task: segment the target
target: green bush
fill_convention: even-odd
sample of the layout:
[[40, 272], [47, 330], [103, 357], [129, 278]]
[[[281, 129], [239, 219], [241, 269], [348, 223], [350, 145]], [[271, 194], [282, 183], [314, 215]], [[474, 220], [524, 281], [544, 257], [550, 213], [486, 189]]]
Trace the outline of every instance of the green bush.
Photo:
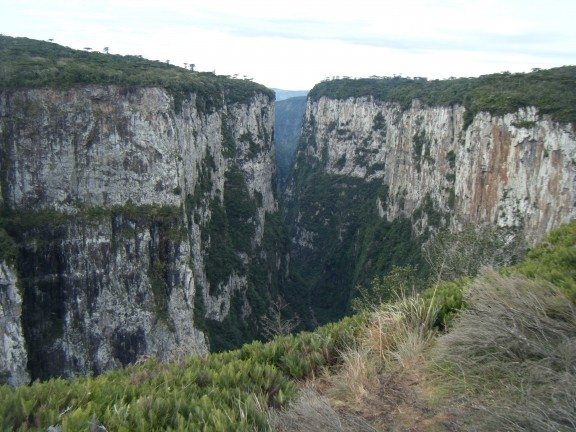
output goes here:
[[[529, 278], [546, 280], [562, 290], [576, 304], [576, 220], [550, 232], [543, 241], [530, 251], [522, 261], [514, 266], [504, 267], [499, 270], [503, 275], [511, 275], [519, 273]], [[456, 314], [467, 306], [465, 299], [465, 291], [473, 281], [468, 277], [455, 280], [441, 282], [425, 290], [422, 296], [428, 301], [432, 301], [440, 309], [438, 326], [443, 327], [449, 325]]]
[[445, 328], [450, 325], [453, 319], [460, 310], [465, 308], [466, 304], [464, 296], [465, 290], [470, 284], [472, 280], [468, 278], [463, 278], [458, 280], [447, 282], [441, 282], [425, 290], [422, 295], [425, 301], [438, 309], [437, 320], [435, 325], [440, 328]]
[[367, 287], [359, 286], [357, 289], [357, 295], [352, 299], [351, 303], [352, 309], [358, 312], [360, 311], [373, 309], [377, 307], [382, 303], [387, 302], [394, 299], [394, 296], [401, 296], [416, 292], [420, 287], [423, 282], [419, 279], [415, 268], [410, 266], [398, 266], [394, 265], [386, 276], [374, 278]]
[[504, 273], [518, 272], [530, 278], [538, 278], [543, 279], [561, 288], [572, 301], [576, 303], [576, 221], [560, 227], [549, 233], [544, 240], [531, 250], [527, 254], [526, 258], [516, 266], [503, 270]]
[[144, 430], [148, 431], [173, 430], [241, 431], [269, 430], [264, 408], [284, 406], [295, 394], [296, 388], [293, 379], [302, 379], [318, 372], [322, 368], [335, 364], [342, 349], [353, 344], [368, 319], [364, 314], [319, 328], [316, 332], [280, 337], [268, 343], [254, 342], [238, 350], [209, 355], [205, 358], [191, 357], [179, 362], [162, 363], [152, 360], [99, 376], [67, 380], [55, 379], [13, 389], [7, 386], [0, 387], [0, 430], [44, 430], [51, 425], [61, 425], [64, 430], [84, 430], [101, 425], [110, 431]]

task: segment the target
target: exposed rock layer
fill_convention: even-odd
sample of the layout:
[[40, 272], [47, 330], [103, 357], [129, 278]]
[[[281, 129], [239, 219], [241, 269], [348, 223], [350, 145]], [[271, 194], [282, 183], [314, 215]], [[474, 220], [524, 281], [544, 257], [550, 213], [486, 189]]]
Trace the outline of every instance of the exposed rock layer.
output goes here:
[[22, 304], [22, 299], [17, 284], [17, 279], [14, 267], [5, 262], [0, 262], [0, 383], [7, 383], [14, 386], [25, 384], [29, 381], [29, 376], [27, 370], [27, 355], [21, 322]]
[[[162, 88], [87, 85], [67, 90], [41, 89], [5, 92], [0, 95], [0, 135], [2, 139], [2, 195], [8, 230], [19, 246], [16, 272], [19, 276], [23, 301], [22, 325], [28, 348], [28, 364], [32, 378], [103, 371], [149, 355], [165, 358], [173, 354], [207, 351], [205, 319], [219, 324], [228, 318], [232, 301], [237, 297], [248, 322], [252, 311], [246, 291], [254, 292], [253, 282], [246, 275], [255, 261], [277, 260], [263, 252], [266, 222], [277, 210], [273, 179], [275, 174], [272, 145], [273, 102], [265, 94], [257, 94], [247, 103], [228, 103], [222, 94], [223, 108], [207, 109], [191, 93], [176, 111], [174, 97]], [[235, 238], [231, 220], [242, 220], [245, 229], [243, 238]], [[20, 365], [9, 380], [20, 384], [26, 371]], [[274, 276], [269, 275], [260, 288], [264, 302]], [[18, 299], [11, 290], [10, 304], [4, 308], [18, 308]], [[206, 269], [219, 268], [218, 278]], [[18, 313], [12, 313], [16, 324]]]
[[322, 163], [326, 173], [361, 178], [367, 180], [378, 179], [389, 187], [389, 197], [384, 213], [390, 221], [401, 215], [410, 217], [428, 195], [439, 210], [450, 213], [452, 226], [467, 222], [523, 227], [528, 240], [533, 243], [554, 227], [576, 217], [576, 137], [571, 125], [562, 125], [552, 121], [547, 116], [539, 117], [537, 108], [531, 107], [500, 117], [480, 112], [468, 127], [464, 128], [464, 107], [423, 107], [415, 101], [410, 109], [404, 111], [396, 104], [384, 103], [368, 98], [333, 100], [325, 97], [307, 106], [305, 133], [312, 133], [317, 146], [301, 149]]
[[370, 97], [335, 99], [324, 96], [308, 100], [295, 167], [286, 190], [286, 218], [291, 234], [289, 286], [298, 293], [293, 299], [300, 309], [310, 308], [312, 315], [323, 321], [336, 318], [345, 312], [352, 290], [357, 283], [367, 283], [366, 275], [386, 273], [393, 265], [420, 265], [419, 250], [430, 231], [446, 227], [457, 229], [464, 224], [493, 224], [520, 232], [531, 245], [551, 229], [576, 217], [576, 137], [572, 125], [558, 124], [532, 106], [501, 116], [479, 113], [468, 126], [465, 121], [465, 108], [458, 106], [423, 107], [416, 99], [407, 110], [395, 103], [384, 102]]

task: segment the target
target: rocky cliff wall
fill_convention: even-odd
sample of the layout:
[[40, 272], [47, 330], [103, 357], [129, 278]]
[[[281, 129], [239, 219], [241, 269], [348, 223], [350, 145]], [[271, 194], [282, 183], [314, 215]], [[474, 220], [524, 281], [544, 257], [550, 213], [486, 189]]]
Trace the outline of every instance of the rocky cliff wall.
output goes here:
[[[466, 128], [464, 124], [464, 107], [422, 107], [416, 100], [410, 109], [402, 110], [398, 104], [383, 103], [369, 98], [334, 100], [324, 97], [316, 102], [309, 102], [306, 113], [306, 133], [312, 133], [315, 145], [302, 150], [322, 164], [326, 173], [370, 180], [377, 179], [389, 187], [387, 205], [380, 204], [381, 214], [391, 220], [399, 216], [413, 217], [415, 210], [423, 205], [426, 197], [430, 197], [436, 209], [448, 216], [452, 228], [467, 222], [522, 227], [531, 244], [552, 228], [573, 219], [576, 215], [576, 136], [571, 125], [562, 125], [538, 114], [536, 107], [530, 107], [502, 116], [479, 113]], [[426, 215], [419, 226], [426, 227]]]
[[4, 261], [0, 263], [0, 381], [15, 386], [25, 384], [29, 381], [29, 375], [27, 371], [27, 355], [21, 322], [22, 306], [22, 300], [19, 289], [17, 285], [18, 281], [14, 267], [8, 263]]
[[[267, 94], [257, 93], [244, 102], [228, 102], [224, 93], [215, 96], [222, 101], [211, 107], [193, 92], [178, 99], [163, 88], [102, 85], [86, 85], [66, 90], [40, 89], [6, 91], [0, 94], [1, 179], [3, 208], [2, 226], [17, 244], [15, 275], [19, 282], [22, 305], [21, 323], [28, 350], [28, 369], [32, 378], [99, 372], [149, 355], [164, 358], [175, 353], [204, 353], [217, 334], [207, 342], [206, 333], [230, 332], [231, 303], [244, 315], [246, 326], [234, 329], [237, 344], [266, 302], [274, 280], [276, 257], [266, 251], [264, 243], [278, 207], [273, 186], [275, 173], [272, 145], [273, 105]], [[251, 273], [253, 266], [270, 263], [257, 282]], [[13, 306], [19, 304], [15, 295], [6, 293]], [[19, 376], [28, 373], [19, 365]], [[258, 282], [258, 298], [252, 295]], [[11, 314], [17, 326], [18, 313]]]
[[[537, 108], [531, 106], [499, 117], [481, 111], [467, 124], [463, 106], [427, 107], [414, 100], [409, 108], [368, 97], [335, 98], [323, 97], [308, 100], [295, 168], [286, 191], [286, 217], [291, 233], [290, 273], [289, 284], [299, 293], [294, 301], [309, 306], [321, 322], [344, 313], [353, 287], [367, 274], [385, 273], [393, 265], [419, 265], [419, 251], [430, 230], [445, 228], [457, 229], [465, 224], [492, 224], [521, 232], [531, 245], [551, 229], [576, 217], [576, 136], [572, 126], [552, 121], [548, 115], [540, 115]], [[314, 299], [321, 297], [333, 303], [327, 307]]]

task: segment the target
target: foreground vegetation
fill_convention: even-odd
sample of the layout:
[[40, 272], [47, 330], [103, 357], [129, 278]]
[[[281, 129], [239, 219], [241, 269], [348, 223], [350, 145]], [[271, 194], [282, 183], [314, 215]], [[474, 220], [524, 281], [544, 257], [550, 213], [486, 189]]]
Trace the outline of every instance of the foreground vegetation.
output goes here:
[[308, 383], [288, 409], [272, 415], [272, 423], [278, 431], [369, 431], [392, 430], [426, 431], [464, 430], [487, 431], [570, 431], [576, 428], [576, 309], [573, 297], [574, 271], [576, 260], [576, 223], [571, 223], [553, 232], [518, 265], [487, 273], [476, 278], [440, 283], [430, 288], [422, 295], [410, 296], [402, 295], [395, 301], [371, 307], [371, 317], [356, 343], [341, 354], [342, 362], [333, 372]]
[[576, 66], [566, 66], [547, 70], [535, 70], [530, 73], [503, 73], [484, 75], [477, 78], [458, 78], [446, 80], [428, 80], [424, 78], [410, 78], [398, 77], [352, 79], [348, 78], [322, 82], [314, 87], [308, 94], [314, 101], [324, 96], [332, 98], [343, 99], [354, 97], [371, 96], [382, 101], [397, 102], [405, 109], [410, 107], [412, 100], [417, 99], [429, 106], [449, 106], [457, 104], [466, 107], [466, 123], [470, 123], [476, 113], [483, 111], [498, 115], [514, 112], [519, 108], [529, 106], [536, 106], [541, 114], [550, 114], [554, 120], [563, 123], [576, 123]]
[[552, 431], [571, 431], [576, 429], [576, 307], [558, 287], [540, 280], [534, 280], [518, 275], [504, 277], [496, 274], [481, 278], [474, 283], [466, 294], [468, 309], [459, 316], [450, 332], [440, 338], [432, 354], [436, 374], [443, 382], [437, 386], [449, 398], [459, 398], [470, 415], [464, 424], [483, 430], [525, 431], [529, 430]]
[[44, 430], [51, 425], [61, 425], [64, 431], [86, 430], [103, 425], [109, 431], [195, 430], [218, 431], [264, 430], [268, 428], [266, 409], [270, 407], [282, 407], [296, 392], [295, 380], [313, 376], [323, 368], [338, 362], [338, 353], [355, 340], [365, 318], [360, 315], [322, 328], [313, 333], [303, 333], [296, 336], [284, 336], [266, 344], [254, 342], [234, 351], [209, 355], [205, 358], [191, 357], [168, 363], [161, 363], [149, 360], [122, 370], [113, 371], [100, 376], [66, 380], [54, 379], [13, 390], [6, 386], [0, 388], [0, 430]]
[[[400, 295], [397, 300], [372, 307], [364, 312], [309, 333], [279, 337], [268, 343], [254, 342], [234, 351], [179, 359], [164, 364], [151, 360], [98, 376], [67, 380], [55, 379], [15, 389], [0, 387], [0, 429], [5, 430], [44, 430], [54, 424], [65, 430], [95, 430], [102, 425], [109, 431], [148, 430], [319, 430], [378, 430], [393, 426], [415, 430], [573, 430], [576, 425], [576, 308], [574, 301], [576, 278], [576, 222], [557, 229], [520, 264], [476, 278], [435, 284], [422, 295]], [[302, 379], [310, 383], [303, 391], [297, 391]]]
[[209, 72], [196, 72], [172, 65], [167, 62], [148, 60], [136, 55], [125, 56], [71, 49], [57, 44], [25, 38], [16, 38], [0, 35], [0, 90], [11, 90], [35, 88], [67, 88], [84, 84], [111, 84], [127, 86], [158, 86], [166, 88], [174, 97], [176, 110], [180, 109], [182, 101], [192, 92], [198, 95], [198, 108], [209, 110], [221, 106], [224, 101], [231, 103], [249, 101], [256, 93], [264, 93], [273, 101], [274, 95], [272, 90], [246, 79], [232, 79]]

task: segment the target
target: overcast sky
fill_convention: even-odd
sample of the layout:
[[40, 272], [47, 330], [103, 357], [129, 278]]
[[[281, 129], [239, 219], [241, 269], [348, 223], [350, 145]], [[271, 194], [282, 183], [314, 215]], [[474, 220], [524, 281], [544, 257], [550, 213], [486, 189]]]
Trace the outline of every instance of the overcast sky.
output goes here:
[[576, 0], [379, 0], [320, 1], [316, 0], [202, 0], [113, 0], [86, 1], [82, 0], [0, 0], [0, 34], [54, 41], [73, 48], [91, 47], [97, 51], [110, 46], [110, 53], [142, 55], [153, 60], [169, 60], [174, 64], [194, 63], [197, 70], [214, 71], [219, 74], [247, 76], [267, 86], [286, 89], [308, 89], [326, 77], [339, 76], [361, 77], [374, 75], [385, 76], [396, 75], [441, 78], [478, 75], [508, 70], [514, 72], [576, 63]]

